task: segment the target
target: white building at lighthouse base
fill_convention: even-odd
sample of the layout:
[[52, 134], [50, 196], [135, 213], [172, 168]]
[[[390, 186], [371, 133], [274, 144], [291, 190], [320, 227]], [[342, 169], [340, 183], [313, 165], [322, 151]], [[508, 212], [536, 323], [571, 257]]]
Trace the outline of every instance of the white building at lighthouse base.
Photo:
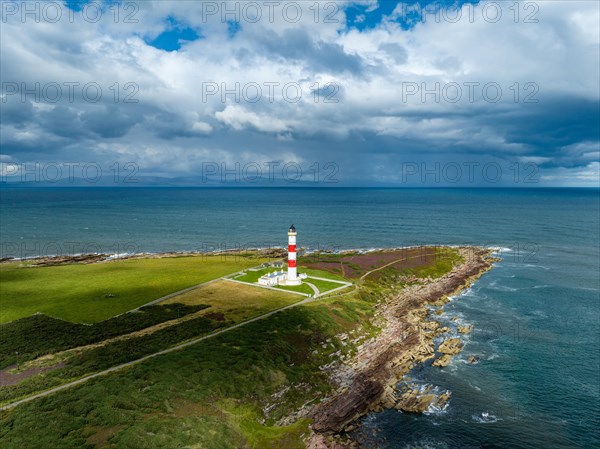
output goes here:
[[278, 271], [270, 273], [261, 276], [258, 280], [258, 284], [260, 285], [272, 287], [279, 285], [290, 286], [296, 286], [301, 284], [302, 280], [307, 278], [307, 275], [305, 273], [301, 273], [293, 280], [288, 280], [288, 274], [283, 271]]

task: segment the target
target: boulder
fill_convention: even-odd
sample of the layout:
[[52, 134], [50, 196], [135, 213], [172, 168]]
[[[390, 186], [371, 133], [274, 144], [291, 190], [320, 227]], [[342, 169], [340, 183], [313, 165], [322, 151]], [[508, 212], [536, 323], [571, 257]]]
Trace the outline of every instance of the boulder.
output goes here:
[[422, 323], [422, 328], [425, 330], [429, 331], [433, 331], [437, 330], [440, 326], [440, 323], [436, 321], [426, 321]]
[[462, 342], [457, 338], [449, 338], [440, 344], [438, 351], [443, 354], [448, 354], [452, 355], [457, 354], [462, 350]]
[[449, 365], [452, 359], [452, 355], [446, 354], [444, 354], [441, 356], [432, 363], [433, 366], [441, 367], [445, 367]]
[[443, 408], [450, 398], [450, 392], [445, 392], [439, 395], [431, 392], [431, 386], [421, 392], [415, 388], [408, 388], [400, 397], [395, 407], [396, 409], [411, 413], [422, 413], [426, 411], [431, 407]]
[[429, 303], [432, 305], [437, 306], [443, 306], [450, 301], [448, 297], [447, 296], [443, 296]]
[[435, 334], [436, 336], [439, 335], [450, 332], [450, 329], [448, 327], [444, 326], [436, 330]]
[[480, 359], [480, 357], [476, 355], [471, 355], [470, 357], [469, 355], [468, 362], [471, 364], [475, 364], [479, 363]]
[[459, 326], [458, 328], [458, 332], [462, 334], [466, 334], [471, 332], [473, 327], [472, 325], [465, 325], [463, 326]]

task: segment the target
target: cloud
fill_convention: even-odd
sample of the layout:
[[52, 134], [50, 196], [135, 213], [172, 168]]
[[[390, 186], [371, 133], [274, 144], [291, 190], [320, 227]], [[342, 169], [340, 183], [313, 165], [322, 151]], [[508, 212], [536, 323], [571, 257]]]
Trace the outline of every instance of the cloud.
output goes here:
[[[299, 3], [303, 10], [299, 21], [285, 20], [281, 4], [270, 17], [265, 9], [259, 21], [250, 21], [240, 13], [237, 32], [231, 33], [229, 20], [222, 20], [222, 11], [208, 16], [205, 8], [188, 2], [141, 2], [133, 24], [106, 15], [96, 23], [66, 16], [56, 23], [9, 17], [2, 25], [0, 78], [2, 82], [0, 141], [3, 155], [15, 161], [48, 160], [128, 159], [138, 163], [140, 170], [180, 177], [207, 158], [234, 161], [252, 157], [274, 161], [282, 154], [305, 161], [337, 162], [341, 177], [349, 183], [374, 184], [399, 180], [403, 161], [443, 162], [497, 161], [539, 164], [543, 182], [560, 185], [590, 183], [599, 154], [600, 130], [599, 6], [597, 2], [542, 2], [534, 17], [538, 22], [525, 22], [525, 5], [521, 3], [519, 20], [515, 21], [513, 9], [504, 8], [501, 21], [485, 20], [485, 4], [460, 4], [462, 21], [436, 20], [434, 14], [415, 18], [389, 2], [366, 1], [340, 2], [332, 21], [325, 21], [327, 11], [321, 9], [317, 20], [310, 2]], [[24, 92], [37, 89], [42, 92], [52, 82], [64, 87], [60, 101], [53, 103]], [[93, 82], [102, 88], [102, 97], [94, 103], [85, 97], [82, 86]], [[283, 94], [284, 84], [300, 88], [300, 97], [293, 102]], [[259, 101], [249, 101], [245, 96], [250, 85], [262, 88]], [[79, 83], [71, 98], [64, 84]], [[365, 18], [359, 30], [352, 25], [361, 14]], [[223, 3], [231, 10], [242, 2]], [[206, 96], [208, 85], [219, 90]], [[500, 88], [498, 100], [488, 97]]]
[[257, 114], [236, 105], [229, 105], [222, 111], [216, 113], [215, 115], [218, 120], [230, 126], [234, 129], [238, 131], [251, 128], [261, 131], [273, 133], [279, 133], [288, 131], [288, 126], [281, 120], [275, 118]]
[[279, 59], [283, 63], [288, 62], [299, 64], [306, 69], [314, 71], [333, 72], [347, 72], [351, 74], [360, 74], [363, 69], [360, 55], [347, 53], [341, 44], [334, 42], [328, 42], [313, 39], [306, 30], [293, 28], [280, 33], [268, 30], [259, 40], [260, 48], [267, 57]]

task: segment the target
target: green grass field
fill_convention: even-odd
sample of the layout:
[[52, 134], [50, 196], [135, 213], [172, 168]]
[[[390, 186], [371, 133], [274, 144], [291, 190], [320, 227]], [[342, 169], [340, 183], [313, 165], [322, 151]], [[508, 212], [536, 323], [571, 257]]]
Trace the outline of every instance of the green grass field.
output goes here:
[[[257, 283], [259, 278], [267, 273], [271, 273], [278, 270], [271, 267], [255, 271], [248, 271], [241, 276], [237, 276], [233, 279], [240, 281], [255, 284]], [[308, 285], [290, 286], [279, 285], [272, 287], [277, 289], [304, 293], [310, 295], [314, 293], [312, 289]]]
[[46, 267], [27, 267], [19, 262], [0, 264], [0, 323], [4, 323], [41, 312], [53, 317], [75, 322], [90, 323], [98, 322], [140, 306], [165, 295], [265, 262], [266, 259], [237, 257], [225, 258], [218, 256], [198, 256], [155, 259], [134, 259], [91, 264], [76, 264]]
[[306, 279], [306, 281], [316, 286], [319, 290], [321, 294], [322, 295], [328, 292], [329, 291], [343, 286], [344, 285], [339, 283], [333, 282], [329, 282], [318, 279], [310, 278], [310, 277]]
[[[234, 279], [245, 282], [256, 283], [261, 276], [276, 271], [278, 271], [272, 267], [254, 271], [247, 271], [243, 275], [235, 277]], [[335, 280], [348, 281], [340, 276], [325, 271], [313, 269], [306, 269], [299, 267], [299, 273], [305, 273], [310, 276], [315, 276]], [[309, 279], [305, 280], [315, 285], [319, 290], [321, 294], [333, 289], [341, 286], [341, 284], [313, 279]], [[275, 287], [284, 290], [294, 291], [311, 295], [315, 293], [310, 286], [303, 284], [297, 286], [287, 286], [279, 285]]]
[[165, 301], [160, 305], [183, 304], [187, 306], [200, 306], [205, 304], [210, 306], [207, 312], [213, 314], [218, 313], [224, 315], [225, 319], [234, 322], [239, 322], [254, 316], [303, 300], [300, 296], [268, 289], [258, 288], [225, 280], [221, 280], [176, 296]]
[[283, 290], [292, 291], [302, 293], [309, 295], [313, 295], [314, 293], [313, 289], [309, 286], [303, 283], [301, 285], [295, 286], [279, 285], [275, 287], [275, 288]]
[[[425, 265], [414, 268], [396, 269], [395, 265], [392, 265], [383, 269], [376, 273], [376, 277], [382, 275], [393, 276], [397, 274], [402, 275], [412, 275], [421, 278], [431, 278], [433, 279], [441, 276], [451, 270], [453, 266], [464, 261], [455, 248], [440, 247], [434, 249], [436, 255], [430, 263]], [[369, 281], [373, 278], [373, 274], [366, 279]]]
[[124, 314], [90, 325], [65, 321], [39, 314], [23, 318], [4, 324], [0, 324], [0, 370], [17, 362], [16, 352], [18, 350], [21, 363], [46, 355], [81, 346], [102, 342], [109, 339], [124, 335], [202, 311], [210, 307], [204, 304], [186, 305], [174, 303], [168, 306], [160, 305], [147, 306], [133, 312]]

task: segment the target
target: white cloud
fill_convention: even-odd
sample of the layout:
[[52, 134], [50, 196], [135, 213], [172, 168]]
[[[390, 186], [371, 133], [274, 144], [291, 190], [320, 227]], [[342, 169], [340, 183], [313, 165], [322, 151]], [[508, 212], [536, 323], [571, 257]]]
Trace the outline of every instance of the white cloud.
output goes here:
[[[276, 9], [272, 24], [265, 13], [257, 24], [242, 21], [240, 31], [231, 39], [220, 14], [207, 16], [194, 2], [142, 2], [136, 23], [115, 22], [109, 15], [96, 24], [78, 20], [70, 24], [66, 17], [56, 24], [10, 20], [2, 24], [2, 80], [30, 83], [96, 82], [103, 87], [103, 100], [95, 105], [78, 98], [67, 106], [79, 116], [102, 122], [108, 128], [122, 126], [124, 131], [106, 141], [105, 153], [130, 146], [129, 157], [138, 158], [142, 165], [180, 168], [169, 156], [160, 156], [167, 141], [170, 152], [188, 160], [205, 157], [203, 152], [190, 150], [199, 147], [228, 158], [240, 157], [240, 143], [267, 158], [281, 153], [283, 147], [291, 157], [325, 157], [322, 147], [327, 147], [327, 158], [344, 159], [349, 148], [365, 156], [377, 151], [416, 153], [422, 148], [457, 149], [545, 163], [561, 162], [553, 153], [558, 147], [571, 163], [588, 164], [598, 159], [598, 145], [593, 136], [565, 136], [557, 143], [540, 143], [546, 130], [527, 131], [527, 120], [535, 120], [544, 106], [558, 117], [565, 101], [599, 102], [599, 4], [584, 2], [539, 2], [538, 23], [515, 23], [508, 7], [498, 24], [483, 20], [483, 5], [463, 6], [463, 21], [437, 23], [432, 18], [408, 31], [389, 19], [367, 30], [347, 29], [342, 8], [332, 24], [315, 19], [312, 2], [301, 2], [302, 18], [296, 23], [284, 20], [281, 7]], [[21, 124], [0, 124], [3, 146], [10, 143], [9, 152], [16, 158], [35, 142], [60, 145], [60, 151], [85, 152], [90, 147], [97, 148], [93, 133], [77, 136], [65, 144], [65, 129], [49, 118], [57, 105], [47, 104], [32, 110]], [[165, 29], [168, 16], [197, 29], [203, 38], [186, 44], [177, 52], [166, 52], [146, 44], [144, 36], [156, 37]], [[456, 82], [464, 89], [457, 103], [418, 94], [402, 96], [409, 83], [430, 88]], [[221, 95], [223, 87], [230, 89], [238, 83], [242, 88], [252, 82], [264, 87], [261, 101], [254, 103]], [[503, 96], [496, 104], [485, 100], [478, 86], [475, 101], [470, 102], [464, 82], [499, 83]], [[339, 86], [338, 103], [330, 104], [310, 92], [330, 81]], [[280, 87], [289, 82], [302, 87], [302, 99], [296, 103], [284, 100]], [[137, 104], [123, 104], [125, 83], [138, 85]], [[525, 104], [527, 82], [536, 83], [538, 104]], [[216, 83], [220, 91], [214, 95], [203, 95], [207, 83]], [[370, 12], [379, 7], [377, 0], [358, 1]], [[280, 85], [270, 97], [264, 85], [279, 81]], [[119, 87], [119, 102], [113, 100], [115, 82]], [[518, 83], [519, 97], [515, 103], [514, 83]], [[574, 130], [574, 117], [565, 117]], [[548, 132], [556, 132], [557, 125], [548, 126]], [[89, 114], [105, 107], [103, 114]], [[113, 106], [121, 115], [110, 113]], [[229, 8], [240, 2], [227, 2]]]
[[282, 121], [276, 118], [258, 114], [244, 109], [243, 107], [236, 105], [228, 105], [224, 110], [216, 113], [215, 117], [222, 122], [239, 131], [252, 127], [260, 131], [279, 133], [284, 132], [289, 130], [288, 126]]

